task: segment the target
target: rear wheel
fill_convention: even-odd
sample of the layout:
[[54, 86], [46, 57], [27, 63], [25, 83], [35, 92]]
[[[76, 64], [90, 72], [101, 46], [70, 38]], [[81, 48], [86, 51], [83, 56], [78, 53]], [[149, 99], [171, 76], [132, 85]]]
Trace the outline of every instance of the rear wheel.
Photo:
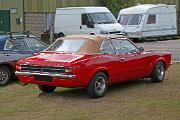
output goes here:
[[87, 89], [88, 95], [92, 98], [99, 98], [104, 96], [107, 90], [107, 86], [108, 88], [107, 83], [107, 78], [106, 74], [105, 74], [102, 72], [98, 72], [92, 79]]
[[66, 36], [62, 33], [59, 33], [58, 37], [61, 38], [61, 37], [65, 37]]
[[165, 75], [165, 66], [163, 62], [160, 62], [156, 63], [156, 64], [152, 73], [151, 78], [152, 82], [156, 83], [161, 82], [163, 82]]
[[12, 76], [11, 72], [9, 68], [5, 66], [0, 66], [0, 86], [2, 86], [7, 85], [10, 81]]
[[38, 88], [43, 92], [49, 93], [54, 92], [54, 90], [57, 88], [54, 86], [50, 86], [38, 85]]

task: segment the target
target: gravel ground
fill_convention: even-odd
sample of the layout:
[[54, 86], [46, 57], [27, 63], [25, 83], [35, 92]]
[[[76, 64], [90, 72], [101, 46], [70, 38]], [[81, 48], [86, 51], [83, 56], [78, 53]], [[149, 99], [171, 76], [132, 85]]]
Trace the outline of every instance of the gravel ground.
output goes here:
[[139, 46], [142, 46], [143, 47], [147, 50], [153, 50], [162, 51], [166, 51], [171, 52], [173, 57], [173, 61], [180, 61], [180, 40], [169, 40], [167, 41], [161, 41], [149, 42], [139, 43], [135, 43]]

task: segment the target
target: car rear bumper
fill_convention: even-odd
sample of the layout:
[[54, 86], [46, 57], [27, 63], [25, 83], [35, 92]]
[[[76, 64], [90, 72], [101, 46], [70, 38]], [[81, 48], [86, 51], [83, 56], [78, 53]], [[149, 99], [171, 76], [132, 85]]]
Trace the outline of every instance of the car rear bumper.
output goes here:
[[48, 76], [60, 78], [64, 78], [71, 79], [75, 78], [75, 75], [71, 75], [57, 74], [43, 73], [39, 73], [25, 72], [21, 72], [17, 71], [14, 73], [18, 76], [24, 75], [27, 76], [39, 75], [44, 76]]
[[[16, 71], [15, 73], [18, 78], [20, 81], [21, 82], [26, 85], [27, 84], [31, 83], [32, 84], [44, 85], [49, 86], [65, 87], [85, 87], [85, 86], [81, 81], [80, 79], [77, 79], [75, 75], [70, 75], [54, 74], [44, 74], [36, 73], [22, 72], [18, 72]], [[51, 81], [41, 80], [37, 80], [35, 76], [40, 76], [44, 77], [48, 76], [52, 77]]]

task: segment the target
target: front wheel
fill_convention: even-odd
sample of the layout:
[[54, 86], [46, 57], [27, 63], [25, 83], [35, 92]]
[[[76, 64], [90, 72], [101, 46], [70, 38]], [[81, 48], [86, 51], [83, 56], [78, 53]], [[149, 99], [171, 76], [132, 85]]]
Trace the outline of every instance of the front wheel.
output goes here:
[[87, 88], [88, 95], [92, 98], [99, 98], [104, 96], [107, 90], [108, 85], [107, 84], [107, 78], [106, 74], [102, 73], [104, 72], [99, 72], [97, 73], [96, 73], [94, 77], [92, 79], [90, 83]]
[[10, 82], [11, 78], [12, 77], [11, 72], [9, 68], [5, 66], [0, 66], [0, 86], [2, 86], [6, 85]]
[[152, 73], [151, 78], [152, 82], [156, 83], [161, 82], [163, 82], [165, 75], [165, 66], [163, 62], [160, 62], [156, 63], [156, 64]]
[[50, 86], [38, 85], [38, 88], [43, 92], [49, 93], [54, 92], [54, 90], [57, 88], [54, 86]]

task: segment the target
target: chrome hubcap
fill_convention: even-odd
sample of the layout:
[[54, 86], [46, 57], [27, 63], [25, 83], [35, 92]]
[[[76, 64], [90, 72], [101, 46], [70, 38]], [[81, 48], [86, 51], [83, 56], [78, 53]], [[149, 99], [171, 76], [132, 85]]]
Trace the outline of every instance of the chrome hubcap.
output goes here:
[[163, 80], [165, 72], [164, 69], [165, 68], [161, 65], [160, 64], [157, 68], [157, 74], [160, 80]]
[[95, 85], [95, 89], [96, 93], [101, 94], [103, 93], [106, 87], [106, 82], [104, 81], [106, 81], [104, 77], [99, 76], [96, 80]]
[[8, 74], [4, 68], [0, 68], [0, 82], [7, 80]]

